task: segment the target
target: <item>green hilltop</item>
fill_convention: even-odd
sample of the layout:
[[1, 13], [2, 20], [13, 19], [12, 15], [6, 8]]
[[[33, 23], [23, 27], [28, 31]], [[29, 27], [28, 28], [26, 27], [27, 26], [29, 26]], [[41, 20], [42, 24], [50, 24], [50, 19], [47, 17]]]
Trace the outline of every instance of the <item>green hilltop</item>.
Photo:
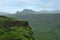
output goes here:
[[0, 16], [0, 40], [36, 40], [33, 38], [33, 34], [32, 29], [33, 28], [29, 27], [28, 21], [21, 21], [11, 18], [9, 18], [5, 16]]

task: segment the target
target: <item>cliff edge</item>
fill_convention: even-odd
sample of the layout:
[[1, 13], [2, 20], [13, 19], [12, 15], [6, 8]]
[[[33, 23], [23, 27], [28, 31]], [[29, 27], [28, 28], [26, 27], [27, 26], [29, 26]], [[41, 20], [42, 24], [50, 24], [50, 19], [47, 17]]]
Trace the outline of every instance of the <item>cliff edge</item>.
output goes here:
[[0, 40], [36, 40], [33, 38], [33, 34], [32, 29], [33, 28], [29, 27], [28, 21], [21, 21], [11, 18], [9, 18], [5, 16], [0, 16]]

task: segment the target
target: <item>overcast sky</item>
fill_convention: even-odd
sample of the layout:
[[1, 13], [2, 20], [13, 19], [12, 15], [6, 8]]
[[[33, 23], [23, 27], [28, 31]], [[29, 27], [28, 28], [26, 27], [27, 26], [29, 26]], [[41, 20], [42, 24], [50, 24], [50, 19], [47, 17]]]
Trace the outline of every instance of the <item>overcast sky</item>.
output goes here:
[[24, 9], [32, 9], [37, 11], [46, 10], [60, 10], [60, 0], [0, 0], [0, 11], [7, 12], [13, 12], [20, 11]]

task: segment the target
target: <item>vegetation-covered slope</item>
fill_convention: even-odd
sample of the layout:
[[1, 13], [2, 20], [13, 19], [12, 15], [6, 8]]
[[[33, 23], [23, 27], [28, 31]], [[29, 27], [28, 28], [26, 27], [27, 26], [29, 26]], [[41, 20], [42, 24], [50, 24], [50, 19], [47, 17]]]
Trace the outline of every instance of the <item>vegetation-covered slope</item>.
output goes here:
[[15, 18], [24, 20], [28, 20], [29, 22], [29, 24], [32, 28], [34, 32], [34, 36], [36, 39], [37, 40], [60, 40], [60, 14], [56, 13], [57, 14], [19, 14], [18, 16], [17, 12], [15, 15], [11, 15], [11, 18], [13, 16]]
[[5, 16], [0, 16], [0, 40], [34, 40], [33, 35], [33, 33], [31, 27], [30, 28], [27, 21], [20, 21], [10, 18], [9, 18]]

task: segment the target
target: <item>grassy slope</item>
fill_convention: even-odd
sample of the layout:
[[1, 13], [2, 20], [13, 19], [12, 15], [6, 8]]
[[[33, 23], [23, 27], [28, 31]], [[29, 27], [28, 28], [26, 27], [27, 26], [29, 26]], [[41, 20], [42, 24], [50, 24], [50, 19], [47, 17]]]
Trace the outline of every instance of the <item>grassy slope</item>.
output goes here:
[[[33, 31], [32, 33], [31, 27], [27, 26], [22, 26], [24, 25], [20, 26], [16, 25], [18, 26], [9, 26], [8, 22], [7, 24], [4, 23], [7, 23], [3, 20], [8, 20], [6, 21], [10, 20], [11, 22], [16, 21], [17, 21], [17, 20], [6, 17], [2, 16], [4, 17], [0, 17], [0, 40], [34, 40], [33, 35]], [[24, 22], [26, 21], [22, 21], [22, 25]], [[21, 22], [20, 20], [19, 22]], [[6, 28], [6, 26], [7, 26], [7, 27]]]
[[38, 14], [34, 15], [36, 14], [30, 14], [32, 15], [28, 14], [26, 15], [16, 15], [15, 17], [19, 19], [28, 20], [30, 22], [30, 26], [31, 26], [34, 32], [35, 39], [38, 40], [60, 40], [60, 14], [50, 14], [42, 15]]

